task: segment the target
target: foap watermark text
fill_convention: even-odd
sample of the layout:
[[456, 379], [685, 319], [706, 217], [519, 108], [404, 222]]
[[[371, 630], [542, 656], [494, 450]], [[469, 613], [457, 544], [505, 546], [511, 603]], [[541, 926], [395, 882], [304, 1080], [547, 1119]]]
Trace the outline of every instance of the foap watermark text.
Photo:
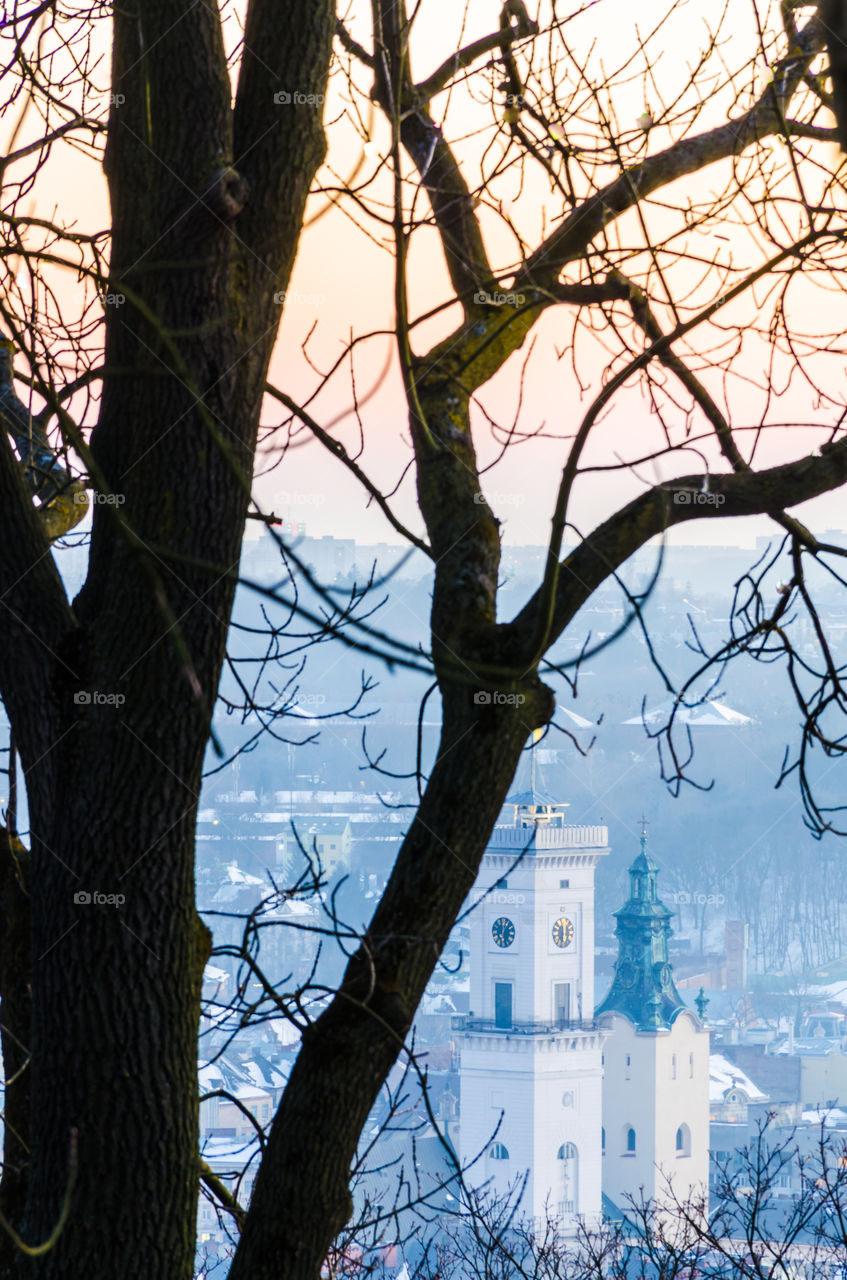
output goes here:
[[707, 506], [721, 507], [726, 501], [725, 495], [706, 491], [684, 488], [673, 490], [673, 501], [674, 505]]
[[126, 898], [124, 894], [109, 894], [97, 890], [91, 891], [79, 890], [74, 893], [73, 898], [74, 904], [80, 906], [96, 905], [101, 906], [112, 906], [119, 908], [124, 905]]
[[526, 700], [525, 695], [510, 692], [479, 690], [473, 694], [473, 701], [475, 705], [483, 706], [492, 705], [505, 705], [522, 706]]
[[73, 699], [74, 704], [78, 706], [110, 706], [119, 707], [123, 706], [126, 700], [125, 695], [107, 693], [96, 690], [79, 690], [74, 692]]

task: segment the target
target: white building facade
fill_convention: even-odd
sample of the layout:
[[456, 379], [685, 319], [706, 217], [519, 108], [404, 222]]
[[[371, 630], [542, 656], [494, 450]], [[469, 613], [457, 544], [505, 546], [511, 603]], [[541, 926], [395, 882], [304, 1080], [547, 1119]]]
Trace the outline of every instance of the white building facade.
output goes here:
[[[699, 1016], [685, 1006], [675, 986], [667, 949], [671, 914], [656, 894], [658, 868], [646, 852], [646, 837], [642, 835], [642, 850], [630, 868], [631, 898], [616, 915], [619, 956], [611, 989], [597, 1011], [598, 1022], [609, 1034], [604, 1050], [605, 1074], [603, 1097], [603, 1192], [621, 1210], [628, 1208], [627, 1196], [667, 1206], [675, 1201], [690, 1204], [706, 1203], [709, 1175], [709, 1034]], [[706, 1002], [700, 1001], [700, 1012], [703, 1016]]]
[[462, 1024], [460, 1152], [468, 1183], [501, 1198], [523, 1187], [518, 1215], [540, 1225], [549, 1217], [563, 1234], [575, 1232], [579, 1220], [597, 1224], [601, 1216], [602, 1055], [606, 1034], [591, 1020], [594, 1002], [594, 874], [598, 859], [608, 854], [607, 828], [567, 826], [562, 806], [534, 791], [509, 798], [508, 823], [495, 827], [470, 903], [470, 1012]]

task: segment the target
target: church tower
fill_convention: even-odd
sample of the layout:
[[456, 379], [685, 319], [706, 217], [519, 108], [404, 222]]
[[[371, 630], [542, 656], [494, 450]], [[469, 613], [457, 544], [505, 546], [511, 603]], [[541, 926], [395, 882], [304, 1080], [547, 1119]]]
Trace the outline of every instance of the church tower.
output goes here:
[[646, 832], [642, 831], [640, 852], [630, 868], [630, 898], [616, 914], [619, 955], [611, 988], [595, 1014], [609, 1035], [604, 1049], [605, 1073], [603, 1101], [603, 1191], [619, 1209], [626, 1210], [628, 1195], [662, 1204], [671, 1195], [681, 1202], [698, 1201], [707, 1194], [709, 1150], [709, 1034], [698, 1017], [684, 1004], [676, 988], [668, 955], [671, 915], [657, 895], [658, 867], [646, 852]]
[[607, 828], [566, 825], [563, 805], [533, 790], [510, 797], [506, 806], [507, 822], [494, 828], [471, 899], [470, 930], [470, 1013], [462, 1022], [460, 1151], [468, 1183], [499, 1198], [525, 1184], [517, 1215], [542, 1226], [548, 1215], [564, 1234], [575, 1232], [578, 1220], [599, 1223], [601, 1212], [602, 1049], [605, 1037], [592, 1020], [594, 981], [594, 872], [598, 859], [609, 854]]

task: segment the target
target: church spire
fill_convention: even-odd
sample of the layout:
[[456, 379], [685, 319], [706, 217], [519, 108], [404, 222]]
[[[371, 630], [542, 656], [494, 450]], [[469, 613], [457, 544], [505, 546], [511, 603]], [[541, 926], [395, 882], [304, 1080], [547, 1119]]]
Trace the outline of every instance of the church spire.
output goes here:
[[647, 820], [642, 815], [641, 824], [640, 850], [629, 869], [630, 897], [625, 906], [615, 913], [617, 924], [615, 932], [619, 942], [619, 954], [611, 990], [597, 1010], [597, 1015], [614, 1012], [622, 1013], [640, 1030], [647, 1031], [670, 1027], [675, 1017], [685, 1006], [673, 982], [672, 968], [668, 956], [668, 941], [672, 932], [669, 921], [673, 915], [658, 897], [657, 885], [658, 867], [647, 851]]

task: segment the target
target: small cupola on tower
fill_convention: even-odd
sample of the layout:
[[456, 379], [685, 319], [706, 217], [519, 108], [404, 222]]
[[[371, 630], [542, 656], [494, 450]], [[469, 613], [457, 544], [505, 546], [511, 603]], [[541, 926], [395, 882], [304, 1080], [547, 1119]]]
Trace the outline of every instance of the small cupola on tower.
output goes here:
[[508, 797], [504, 806], [505, 813], [512, 825], [520, 827], [564, 827], [565, 823], [565, 810], [570, 806], [566, 803], [559, 802], [549, 795], [536, 789], [534, 785], [527, 791], [513, 794]]
[[658, 897], [657, 882], [659, 868], [647, 852], [646, 826], [642, 826], [640, 851], [629, 869], [630, 897], [624, 906], [614, 914], [617, 921], [615, 933], [619, 943], [619, 954], [611, 990], [596, 1011], [597, 1015], [616, 1012], [625, 1015], [639, 1031], [668, 1029], [679, 1012], [686, 1008], [675, 986], [668, 956], [668, 941], [672, 933], [669, 921], [673, 914]]

